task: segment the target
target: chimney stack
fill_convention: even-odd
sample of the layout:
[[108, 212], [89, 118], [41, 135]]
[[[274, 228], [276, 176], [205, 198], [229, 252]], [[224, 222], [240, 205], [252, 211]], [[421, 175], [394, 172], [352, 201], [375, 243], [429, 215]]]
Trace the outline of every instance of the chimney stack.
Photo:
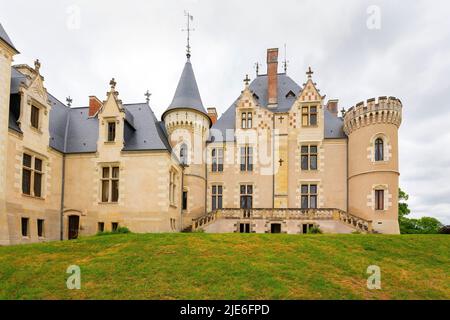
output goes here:
[[211, 108], [207, 108], [208, 115], [210, 118], [213, 126], [217, 121], [218, 117], [217, 111], [215, 107], [209, 107]]
[[338, 115], [338, 101], [340, 100], [329, 100], [327, 104], [327, 108], [333, 115], [337, 117]]
[[89, 117], [92, 117], [96, 115], [101, 108], [102, 107], [102, 103], [98, 98], [94, 96], [90, 96], [89, 99]]
[[277, 77], [278, 73], [278, 48], [267, 49], [267, 64], [268, 86], [268, 105], [276, 105], [278, 101], [278, 81]]

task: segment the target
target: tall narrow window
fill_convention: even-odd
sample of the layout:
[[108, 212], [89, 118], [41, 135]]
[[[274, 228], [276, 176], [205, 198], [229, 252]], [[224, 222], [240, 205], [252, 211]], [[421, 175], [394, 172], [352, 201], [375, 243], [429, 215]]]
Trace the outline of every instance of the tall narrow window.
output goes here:
[[302, 107], [302, 126], [316, 126], [317, 124], [317, 106], [306, 106]]
[[25, 237], [29, 237], [29, 218], [22, 217], [21, 220], [21, 226], [22, 236]]
[[253, 206], [253, 186], [251, 185], [241, 185], [240, 188], [240, 208], [243, 209], [251, 209]]
[[316, 209], [317, 207], [317, 185], [315, 184], [307, 185], [309, 184], [303, 184], [301, 187], [301, 208], [304, 209]]
[[182, 209], [185, 210], [187, 210], [188, 206], [188, 193], [187, 191], [183, 191]]
[[375, 142], [375, 161], [383, 161], [384, 159], [384, 144], [383, 139], [379, 138], [377, 138]]
[[187, 145], [183, 143], [180, 148], [180, 161], [182, 165], [187, 165], [188, 161], [188, 152]]
[[243, 171], [253, 171], [253, 148], [251, 147], [241, 147], [240, 150], [240, 170]]
[[115, 222], [112, 222], [111, 225], [111, 229], [113, 232], [117, 231], [119, 227], [119, 223]]
[[222, 209], [223, 207], [223, 186], [221, 185], [213, 185], [212, 188], [212, 210]]
[[112, 122], [108, 122], [108, 142], [114, 142], [116, 138], [116, 122], [110, 121]]
[[39, 123], [40, 109], [37, 107], [33, 105], [31, 107], [31, 126], [36, 129], [39, 129]]
[[98, 232], [100, 233], [104, 232], [104, 222], [98, 222]]
[[44, 236], [44, 220], [42, 219], [38, 219], [37, 222], [37, 229], [38, 237], [43, 238]]
[[253, 125], [252, 122], [252, 114], [250, 111], [247, 115], [247, 128], [250, 129], [251, 129]]
[[36, 197], [42, 197], [42, 188], [43, 166], [43, 161], [36, 157], [27, 154], [23, 154], [22, 182], [22, 190], [23, 194], [24, 194]]
[[375, 190], [375, 210], [384, 210], [384, 190]]
[[169, 173], [169, 199], [170, 205], [175, 206], [176, 206], [176, 189], [177, 187], [176, 182], [177, 176], [176, 178], [176, 173], [174, 170], [170, 170]]
[[310, 145], [312, 146], [302, 146], [301, 149], [301, 169], [304, 170], [317, 170], [318, 149], [319, 148], [315, 145]]
[[212, 150], [212, 172], [223, 172], [223, 170], [224, 164], [223, 166], [224, 157], [223, 148], [215, 148], [213, 149]]
[[102, 168], [101, 189], [102, 187], [102, 202], [107, 203], [117, 203], [119, 198], [119, 167], [115, 166], [106, 166]]
[[246, 113], [244, 113], [246, 112], [242, 113], [241, 118], [241, 127], [242, 129], [246, 129], [247, 128]]

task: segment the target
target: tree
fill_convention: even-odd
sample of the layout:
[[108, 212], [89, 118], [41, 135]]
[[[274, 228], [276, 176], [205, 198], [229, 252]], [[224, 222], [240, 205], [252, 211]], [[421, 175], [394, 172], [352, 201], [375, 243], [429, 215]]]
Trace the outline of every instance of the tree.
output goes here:
[[435, 218], [429, 217], [423, 217], [419, 219], [412, 219], [405, 217], [411, 213], [411, 212], [406, 201], [408, 201], [409, 197], [407, 193], [400, 189], [399, 190], [399, 199], [398, 210], [399, 222], [400, 230], [401, 234], [435, 234], [439, 233], [443, 226], [441, 222]]

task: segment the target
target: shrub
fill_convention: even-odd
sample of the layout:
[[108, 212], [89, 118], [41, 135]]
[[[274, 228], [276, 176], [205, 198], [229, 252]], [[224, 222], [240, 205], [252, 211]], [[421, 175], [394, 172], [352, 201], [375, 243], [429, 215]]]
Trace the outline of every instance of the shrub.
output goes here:
[[323, 233], [319, 226], [314, 226], [308, 230], [308, 234], [321, 234]]
[[115, 230], [116, 231], [104, 232], [98, 232], [97, 235], [98, 236], [112, 235], [117, 234], [128, 234], [132, 232], [126, 227], [120, 227]]

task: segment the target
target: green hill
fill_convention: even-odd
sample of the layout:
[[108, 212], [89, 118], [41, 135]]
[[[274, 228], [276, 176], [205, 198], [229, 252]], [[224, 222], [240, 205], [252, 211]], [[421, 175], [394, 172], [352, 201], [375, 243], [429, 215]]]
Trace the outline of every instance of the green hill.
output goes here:
[[[374, 235], [309, 235], [295, 236], [283, 235], [195, 234], [178, 234], [118, 235], [86, 238], [77, 241], [6, 247], [0, 247], [0, 299], [450, 299], [450, 237], [445, 235], [418, 235], [396, 236]], [[81, 290], [70, 290], [66, 289], [67, 269], [71, 265], [78, 265], [81, 269]], [[381, 290], [367, 290], [366, 282], [369, 275], [365, 272], [370, 264], [381, 267]]]

